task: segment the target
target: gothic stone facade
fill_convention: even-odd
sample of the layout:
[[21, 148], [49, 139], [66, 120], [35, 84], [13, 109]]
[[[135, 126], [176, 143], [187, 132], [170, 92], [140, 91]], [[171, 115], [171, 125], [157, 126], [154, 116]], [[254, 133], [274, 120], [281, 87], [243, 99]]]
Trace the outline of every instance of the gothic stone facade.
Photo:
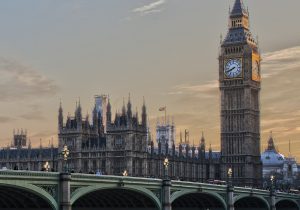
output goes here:
[[142, 108], [141, 120], [140, 121], [138, 113], [132, 114], [130, 99], [127, 104], [127, 107], [123, 106], [122, 112], [116, 114], [114, 120], [112, 120], [110, 102], [107, 106], [107, 133], [104, 132], [102, 118], [99, 112], [94, 109], [92, 122], [91, 124], [88, 115], [84, 120], [82, 117], [80, 103], [76, 108], [74, 117], [68, 116], [64, 123], [63, 110], [60, 105], [58, 120], [59, 140], [59, 144], [58, 148], [51, 147], [34, 149], [30, 147], [26, 148], [9, 148], [3, 149], [0, 153], [0, 165], [9, 169], [30, 170], [42, 170], [46, 161], [50, 164], [51, 170], [56, 171], [64, 171], [64, 161], [61, 154], [63, 147], [67, 145], [70, 153], [67, 163], [70, 172], [81, 173], [94, 173], [98, 172], [105, 175], [121, 175], [126, 170], [129, 176], [161, 178], [165, 176], [163, 168], [163, 162], [166, 157], [169, 159], [169, 176], [173, 179], [195, 181], [205, 181], [209, 179], [220, 179], [219, 152], [213, 152], [211, 148], [206, 152], [204, 136], [201, 138], [198, 146], [191, 146], [187, 144], [181, 144], [178, 146], [158, 143], [158, 147], [154, 147], [154, 142], [148, 139], [147, 115], [145, 103]]

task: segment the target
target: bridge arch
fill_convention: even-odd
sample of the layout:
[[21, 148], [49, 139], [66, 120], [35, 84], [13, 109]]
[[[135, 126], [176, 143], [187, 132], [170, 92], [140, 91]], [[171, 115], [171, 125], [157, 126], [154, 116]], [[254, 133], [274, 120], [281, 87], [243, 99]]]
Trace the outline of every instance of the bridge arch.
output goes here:
[[300, 210], [300, 206], [299, 205], [295, 200], [283, 198], [281, 199], [276, 200], [276, 210]]
[[242, 195], [234, 197], [234, 206], [235, 210], [246, 210], [246, 209], [250, 210], [254, 209], [261, 210], [269, 210], [270, 208], [270, 206], [268, 202], [264, 197], [255, 195]]
[[[174, 193], [171, 197], [172, 208], [173, 210], [180, 209], [186, 209], [190, 208], [201, 207], [207, 209], [207, 208], [217, 210], [223, 210], [227, 209], [227, 205], [225, 201], [221, 195], [217, 193], [213, 192], [203, 192], [196, 190], [186, 190], [182, 191], [179, 191]], [[188, 207], [183, 207], [183, 205], [191, 205]]]
[[[83, 198], [84, 199], [87, 195], [91, 195], [95, 193], [99, 196], [101, 193], [105, 193], [106, 197], [109, 193], [112, 197], [111, 199], [116, 199], [117, 195], [120, 195], [120, 193], [124, 193], [122, 195], [128, 193], [134, 197], [135, 196], [141, 196], [140, 200], [144, 200], [145, 202], [149, 204], [150, 202], [154, 205], [150, 208], [157, 209], [161, 209], [161, 202], [157, 196], [152, 192], [148, 189], [136, 186], [126, 186], [118, 187], [114, 186], [108, 186], [104, 187], [98, 186], [90, 186], [77, 189], [74, 193], [71, 198], [71, 201], [72, 209], [76, 209], [76, 205], [78, 205], [79, 200]], [[124, 196], [123, 200], [129, 199], [129, 197]], [[131, 202], [135, 202], [133, 201], [129, 201], [129, 203]], [[122, 201], [119, 202], [122, 203]], [[134, 205], [134, 203], [131, 204]]]
[[41, 188], [37, 186], [29, 184], [23, 184], [25, 183], [20, 184], [16, 183], [17, 184], [0, 183], [0, 209], [4, 208], [2, 205], [3, 205], [7, 206], [5, 208], [9, 208], [10, 205], [10, 209], [19, 208], [25, 208], [27, 205], [29, 209], [36, 209], [59, 210], [57, 202], [51, 195]]

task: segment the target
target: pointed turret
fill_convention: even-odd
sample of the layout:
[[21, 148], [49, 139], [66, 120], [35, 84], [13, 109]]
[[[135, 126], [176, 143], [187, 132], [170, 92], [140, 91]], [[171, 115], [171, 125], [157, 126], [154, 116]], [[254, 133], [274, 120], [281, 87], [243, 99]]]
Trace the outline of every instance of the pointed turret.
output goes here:
[[139, 123], [139, 121], [138, 110], [136, 106], [136, 112], [135, 116], [136, 120], [136, 125], [140, 124]]
[[122, 116], [126, 116], [126, 112], [125, 101], [123, 97], [123, 101], [122, 112]]
[[211, 161], [213, 157], [212, 150], [212, 145], [210, 143], [209, 152], [209, 158]]
[[204, 132], [202, 130], [202, 135], [200, 141], [200, 146], [205, 145], [205, 143]]
[[107, 123], [106, 121], [107, 126], [111, 124], [111, 113], [112, 115], [111, 110], [110, 98], [108, 96], [107, 110], [106, 115], [106, 119]]
[[130, 93], [129, 92], [127, 107], [127, 115], [128, 119], [131, 119], [132, 117], [132, 106], [130, 97]]
[[58, 119], [58, 128], [61, 129], [63, 128], [63, 114], [62, 103], [60, 102], [59, 110]]
[[183, 142], [182, 135], [182, 131], [180, 129], [180, 146]]
[[200, 151], [201, 153], [205, 153], [205, 141], [204, 134], [202, 131], [202, 136], [200, 142]]
[[77, 106], [75, 114], [76, 120], [78, 124], [81, 124], [82, 120], [82, 111], [81, 107], [80, 100], [79, 101], [78, 106]]
[[269, 150], [272, 151], [270, 150], [276, 151], [275, 143], [274, 143], [272, 131], [271, 130], [270, 135], [268, 142], [268, 146], [267, 150]]
[[93, 125], [94, 129], [97, 129], [98, 127], [98, 116], [96, 104], [95, 105], [93, 112]]
[[242, 0], [236, 0], [234, 4], [233, 8], [230, 13], [230, 17], [242, 16], [246, 15], [244, 16], [248, 16], [248, 12], [245, 8]]
[[142, 125], [145, 127], [147, 127], [147, 114], [145, 102], [145, 99], [143, 98], [142, 114]]
[[32, 148], [31, 139], [29, 139], [28, 149], [31, 149]]
[[87, 113], [85, 120], [85, 126], [87, 130], [90, 126], [89, 121], [89, 114]]

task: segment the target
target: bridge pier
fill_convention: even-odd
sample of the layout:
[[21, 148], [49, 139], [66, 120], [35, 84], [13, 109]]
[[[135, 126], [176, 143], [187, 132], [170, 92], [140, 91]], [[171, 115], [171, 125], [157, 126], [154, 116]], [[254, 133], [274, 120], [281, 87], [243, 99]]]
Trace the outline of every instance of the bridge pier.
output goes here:
[[276, 210], [276, 194], [274, 190], [272, 189], [270, 193], [270, 202], [271, 200], [270, 206], [270, 210]]
[[227, 201], [228, 207], [227, 205], [227, 210], [234, 210], [234, 190], [233, 186], [229, 185], [227, 187], [227, 199], [228, 203]]
[[171, 180], [167, 179], [165, 179], [163, 180], [162, 189], [162, 210], [172, 210], [171, 201]]
[[60, 210], [71, 210], [70, 195], [70, 188], [71, 174], [67, 173], [60, 173], [60, 191], [59, 198]]

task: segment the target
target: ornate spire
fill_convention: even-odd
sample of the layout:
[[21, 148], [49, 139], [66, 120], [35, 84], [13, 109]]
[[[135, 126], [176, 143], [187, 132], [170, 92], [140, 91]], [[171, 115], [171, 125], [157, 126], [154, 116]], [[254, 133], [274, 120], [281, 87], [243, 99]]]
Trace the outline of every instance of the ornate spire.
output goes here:
[[143, 96], [143, 100], [142, 113], [142, 125], [145, 127], [147, 127], [147, 114], [145, 102], [145, 98]]
[[126, 114], [125, 100], [123, 96], [123, 103], [122, 112], [122, 116], [125, 116]]
[[97, 129], [98, 127], [98, 116], [96, 104], [95, 104], [93, 112], [93, 125], [94, 129]]
[[257, 44], [251, 33], [249, 29], [250, 27], [249, 20], [249, 16], [248, 12], [245, 8], [243, 3], [242, 0], [236, 0], [232, 9], [229, 15], [229, 30], [224, 40], [221, 45], [234, 44], [232, 43], [237, 44], [237, 43], [242, 44], [248, 43], [255, 47], [257, 46]]
[[270, 131], [270, 136], [268, 142], [268, 146], [267, 150], [272, 150], [277, 151], [274, 143], [272, 131]]
[[108, 95], [108, 100], [107, 107], [106, 118], [107, 124], [108, 126], [111, 122], [111, 108], [110, 99]]
[[205, 151], [205, 140], [203, 130], [202, 132], [202, 136], [200, 142], [200, 147], [202, 151]]
[[211, 161], [212, 157], [212, 145], [210, 143], [209, 152], [209, 158]]
[[130, 120], [132, 117], [132, 108], [130, 96], [130, 94], [129, 92], [127, 107], [127, 116]]
[[31, 143], [31, 139], [29, 139], [28, 149], [29, 148], [30, 150], [32, 146]]
[[136, 118], [137, 126], [139, 123], [138, 112], [138, 108], [136, 106]]
[[182, 135], [182, 131], [180, 129], [180, 144], [184, 143], [183, 142]]
[[51, 148], [54, 148], [53, 136], [51, 139]]
[[76, 117], [77, 123], [80, 123], [82, 120], [82, 111], [81, 107], [80, 98], [78, 104], [78, 105], [76, 109]]
[[58, 119], [58, 124], [60, 130], [63, 126], [63, 114], [62, 103], [60, 100], [59, 112]]
[[233, 8], [230, 13], [230, 15], [231, 17], [236, 16], [241, 16], [245, 15], [248, 16], [248, 12], [245, 8], [242, 0], [236, 0], [234, 4]]

